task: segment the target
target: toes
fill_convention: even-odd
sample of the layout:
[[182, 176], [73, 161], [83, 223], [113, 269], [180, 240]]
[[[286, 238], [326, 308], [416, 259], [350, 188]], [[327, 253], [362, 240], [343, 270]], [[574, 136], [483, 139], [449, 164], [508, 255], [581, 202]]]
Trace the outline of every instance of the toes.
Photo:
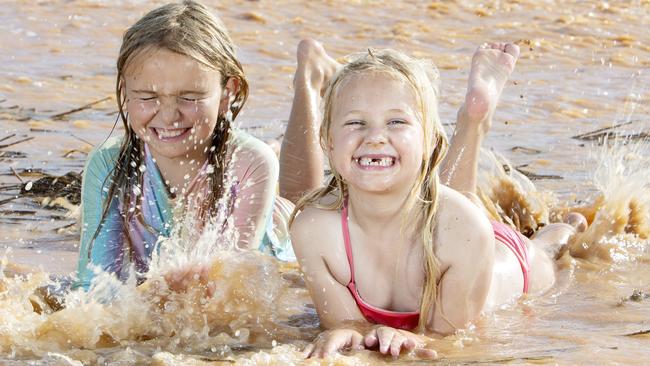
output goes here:
[[575, 212], [570, 212], [572, 213], [567, 214], [564, 219], [564, 222], [570, 225], [575, 228], [577, 232], [583, 232], [587, 229], [588, 225], [587, 218], [586, 220], [585, 216], [579, 213]]
[[520, 51], [519, 46], [513, 43], [489, 43], [487, 42], [482, 44], [477, 48], [480, 50], [497, 50], [510, 55], [516, 59], [519, 57]]
[[479, 46], [480, 49], [487, 49], [504, 51], [505, 47], [505, 45], [504, 43], [492, 42], [486, 42]]
[[503, 43], [492, 43], [492, 49], [498, 50], [503, 52], [505, 49], [505, 44]]
[[509, 43], [504, 46], [504, 52], [511, 55], [512, 56], [516, 59], [519, 57], [520, 51], [519, 46], [516, 46], [518, 45], [511, 43]]

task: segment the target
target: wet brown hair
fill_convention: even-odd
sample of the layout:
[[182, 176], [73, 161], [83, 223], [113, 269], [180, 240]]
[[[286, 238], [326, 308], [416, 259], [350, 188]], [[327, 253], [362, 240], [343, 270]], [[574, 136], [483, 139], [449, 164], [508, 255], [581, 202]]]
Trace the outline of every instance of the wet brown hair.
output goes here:
[[[212, 185], [209, 196], [203, 202], [203, 211], [208, 213], [215, 208], [217, 202], [224, 193], [224, 185], [228, 156], [228, 143], [231, 132], [231, 123], [239, 113], [248, 96], [248, 85], [241, 65], [235, 55], [235, 47], [222, 22], [205, 5], [190, 0], [177, 3], [171, 3], [152, 10], [141, 18], [125, 32], [117, 61], [116, 95], [118, 103], [119, 116], [126, 131], [115, 166], [107, 178], [110, 182], [107, 199], [104, 204], [100, 223], [89, 245], [87, 254], [89, 259], [93, 243], [99, 232], [113, 200], [118, 199], [124, 208], [123, 217], [125, 242], [125, 252], [132, 253], [132, 248], [128, 232], [128, 223], [134, 217], [146, 227], [152, 230], [144, 221], [135, 187], [142, 187], [143, 173], [139, 168], [143, 163], [143, 142], [139, 140], [128, 122], [128, 114], [125, 110], [126, 98], [124, 79], [126, 70], [137, 56], [153, 49], [165, 49], [188, 57], [211, 69], [220, 72], [223, 88], [232, 77], [238, 80], [239, 87], [236, 93], [231, 99], [227, 112], [219, 115], [212, 137], [211, 147], [208, 156], [208, 163], [214, 167], [209, 178]], [[135, 210], [128, 209], [135, 202]]]
[[[433, 239], [436, 213], [438, 208], [438, 193], [440, 184], [437, 169], [447, 150], [448, 145], [447, 138], [439, 119], [437, 104], [439, 77], [437, 69], [433, 64], [425, 60], [414, 59], [398, 51], [386, 49], [387, 50], [370, 50], [343, 66], [331, 80], [324, 97], [324, 114], [320, 132], [320, 142], [323, 149], [328, 152], [331, 140], [330, 131], [332, 120], [333, 101], [344, 81], [361, 74], [373, 73], [386, 76], [403, 82], [410, 86], [416, 98], [417, 108], [423, 130], [424, 140], [422, 162], [419, 173], [411, 188], [405, 204], [406, 210], [402, 225], [403, 232], [421, 232], [421, 238], [425, 255], [424, 267], [425, 277], [420, 308], [419, 331], [424, 330], [437, 300], [437, 279], [439, 275], [439, 265], [436, 257]], [[332, 176], [326, 187], [320, 188], [308, 194], [299, 201], [290, 220], [290, 224], [298, 212], [307, 206], [311, 206], [329, 210], [340, 210], [347, 194], [347, 185], [331, 163]], [[325, 205], [320, 200], [327, 195], [333, 195], [337, 198], [333, 203]]]

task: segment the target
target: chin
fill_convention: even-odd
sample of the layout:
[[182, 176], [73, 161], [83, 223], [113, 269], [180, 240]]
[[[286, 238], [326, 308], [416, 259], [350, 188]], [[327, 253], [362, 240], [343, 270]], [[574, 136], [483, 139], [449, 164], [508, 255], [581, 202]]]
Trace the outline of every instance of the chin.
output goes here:
[[186, 158], [190, 154], [191, 150], [189, 149], [172, 149], [162, 148], [148, 144], [151, 151], [162, 157], [169, 159]]
[[348, 182], [350, 186], [354, 187], [354, 189], [361, 192], [377, 194], [388, 193], [398, 190], [399, 186], [394, 184], [387, 184], [383, 182], [374, 184], [370, 182], [363, 182], [360, 184], [355, 184]]

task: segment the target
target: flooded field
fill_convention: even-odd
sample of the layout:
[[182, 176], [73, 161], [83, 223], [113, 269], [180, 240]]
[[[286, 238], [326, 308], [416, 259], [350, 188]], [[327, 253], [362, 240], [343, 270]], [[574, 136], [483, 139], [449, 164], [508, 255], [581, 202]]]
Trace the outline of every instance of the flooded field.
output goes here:
[[[541, 297], [528, 297], [487, 317], [465, 332], [436, 341], [440, 364], [508, 363], [513, 364], [646, 364], [650, 356], [650, 143], [650, 64], [649, 1], [396, 1], [207, 1], [230, 30], [251, 87], [250, 98], [237, 120], [238, 126], [263, 139], [281, 138], [289, 114], [296, 45], [302, 37], [316, 38], [336, 57], [371, 48], [395, 47], [434, 61], [442, 72], [441, 118], [451, 132], [464, 92], [472, 51], [484, 41], [517, 41], [523, 52], [511, 81], [506, 87], [484, 146], [507, 158], [518, 171], [532, 179], [533, 187], [517, 177], [524, 199], [544, 217], [578, 206], [593, 224], [559, 260], [560, 280], [553, 290]], [[166, 266], [163, 258], [146, 286], [107, 282], [93, 294], [67, 294], [65, 310], [60, 310], [40, 288], [50, 282], [48, 275], [66, 275], [75, 270], [78, 247], [78, 196], [73, 184], [60, 194], [65, 200], [37, 195], [39, 178], [80, 172], [90, 149], [111, 135], [118, 110], [114, 99], [115, 63], [123, 30], [162, 1], [25, 1], [0, 1], [0, 224], [0, 257], [4, 256], [0, 278], [0, 363], [7, 364], [137, 364], [317, 364], [321, 361], [302, 361], [299, 350], [318, 333], [317, 318], [295, 267], [258, 255], [232, 257], [231, 252], [216, 253], [211, 275], [220, 285], [215, 302], [196, 301], [198, 294], [174, 295], [156, 281]], [[419, 362], [408, 356], [393, 361], [363, 350], [323, 361], [342, 365]], [[91, 295], [117, 292], [120, 296], [110, 307], [95, 300]], [[483, 183], [485, 190], [509, 184], [502, 177]], [[13, 274], [29, 272], [33, 274], [20, 279]]]

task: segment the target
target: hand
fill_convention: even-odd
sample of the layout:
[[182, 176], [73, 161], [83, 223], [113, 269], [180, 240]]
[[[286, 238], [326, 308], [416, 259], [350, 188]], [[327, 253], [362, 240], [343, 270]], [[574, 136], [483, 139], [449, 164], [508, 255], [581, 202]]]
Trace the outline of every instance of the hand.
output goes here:
[[367, 333], [364, 339], [364, 343], [367, 348], [371, 348], [378, 347], [381, 354], [389, 354], [395, 357], [399, 356], [402, 351], [406, 353], [414, 351], [417, 357], [432, 359], [437, 357], [436, 351], [431, 349], [426, 348], [426, 343], [429, 338], [406, 331], [385, 326], [377, 326]]
[[344, 349], [363, 349], [363, 336], [357, 331], [350, 329], [337, 329], [322, 332], [314, 341], [314, 342], [306, 347], [304, 351], [304, 354], [306, 358], [314, 357], [321, 358], [332, 355]]
[[329, 80], [341, 65], [327, 54], [322, 44], [312, 39], [305, 39], [300, 41], [297, 50], [297, 67], [294, 79], [294, 87], [305, 83], [309, 86], [317, 90], [321, 96], [327, 87]]
[[214, 295], [215, 287], [214, 283], [210, 280], [209, 275], [210, 266], [203, 264], [199, 265], [195, 264], [193, 265], [189, 265], [168, 273], [164, 275], [165, 280], [172, 291], [181, 293], [186, 292], [188, 288], [197, 286], [204, 288], [207, 297], [211, 297]]

